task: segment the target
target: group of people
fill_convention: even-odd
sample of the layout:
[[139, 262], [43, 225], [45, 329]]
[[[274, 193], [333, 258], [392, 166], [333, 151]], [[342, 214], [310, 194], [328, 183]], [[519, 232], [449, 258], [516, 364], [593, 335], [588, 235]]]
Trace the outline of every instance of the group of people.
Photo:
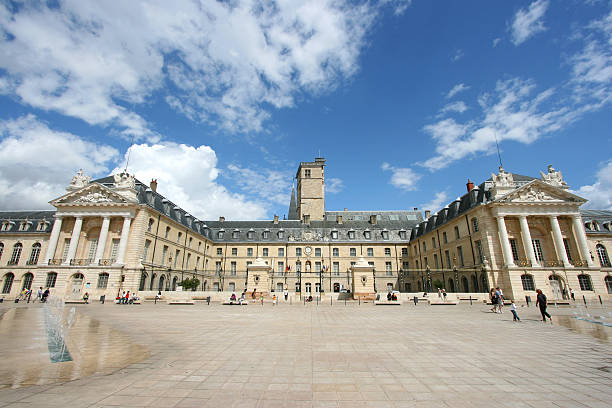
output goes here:
[[[503, 292], [500, 287], [496, 287], [490, 291], [490, 295], [492, 306], [491, 311], [497, 313], [501, 313], [504, 305], [504, 297]], [[536, 302], [536, 307], [538, 307], [542, 316], [543, 322], [547, 322], [547, 318], [552, 321], [551, 315], [547, 311], [547, 298], [540, 288], [535, 291], [537, 295]], [[517, 309], [514, 300], [510, 300], [510, 310], [513, 315], [513, 321], [521, 321], [517, 313]], [[572, 295], [573, 297], [573, 290]]]
[[[49, 287], [43, 291], [43, 287], [39, 287], [37, 291], [36, 297], [34, 298], [33, 303], [37, 301], [42, 303], [46, 302], [46, 301], [50, 293]], [[29, 302], [33, 294], [33, 290], [28, 288], [24, 288], [18, 297], [18, 300], [26, 300]]]
[[445, 303], [447, 299], [447, 294], [445, 289], [443, 288], [438, 288], [438, 295], [439, 299], [444, 301]]
[[387, 300], [390, 301], [396, 301], [398, 300], [397, 296], [398, 295], [394, 292], [389, 291], [387, 294]]
[[[122, 294], [117, 296], [116, 299], [116, 303], [119, 304], [132, 304], [139, 299], [136, 295], [135, 293], [130, 294], [130, 291], [123, 291]], [[161, 297], [161, 292], [159, 294]]]
[[235, 293], [232, 293], [229, 300], [230, 300], [230, 304], [231, 303], [238, 301], [238, 302], [241, 306], [244, 303], [246, 303], [246, 293], [244, 290], [238, 300], [237, 297]]

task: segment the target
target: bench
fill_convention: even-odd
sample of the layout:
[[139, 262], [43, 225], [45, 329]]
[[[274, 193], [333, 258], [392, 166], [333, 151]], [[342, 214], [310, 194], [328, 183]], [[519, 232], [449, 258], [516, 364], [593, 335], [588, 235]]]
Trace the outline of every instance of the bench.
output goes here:
[[63, 301], [66, 304], [88, 304], [88, 301], [82, 300], [69, 300], [71, 299]]
[[459, 303], [456, 301], [452, 301], [448, 300], [450, 301], [430, 301], [429, 304], [432, 305], [456, 305]]
[[195, 303], [192, 301], [168, 301], [167, 304], [170, 305], [192, 305]]
[[375, 301], [374, 304], [377, 305], [390, 305], [399, 306], [403, 303], [400, 301], [385, 301], [381, 300], [379, 301]]
[[245, 301], [242, 303], [241, 303], [238, 301], [226, 301], [221, 304], [223, 305], [230, 305], [245, 306], [249, 304], [247, 303], [249, 302]]

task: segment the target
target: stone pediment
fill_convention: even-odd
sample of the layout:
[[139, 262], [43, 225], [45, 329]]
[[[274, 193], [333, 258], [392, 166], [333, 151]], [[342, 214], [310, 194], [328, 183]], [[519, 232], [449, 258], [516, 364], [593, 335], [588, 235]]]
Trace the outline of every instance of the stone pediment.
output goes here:
[[86, 186], [78, 190], [69, 193], [50, 202], [53, 206], [103, 206], [124, 205], [129, 204], [128, 200], [121, 195], [114, 192], [101, 184], [95, 183], [91, 183]]
[[564, 189], [552, 186], [546, 183], [536, 179], [505, 195], [496, 200], [498, 203], [562, 203], [566, 202], [575, 203], [583, 203], [588, 200], [568, 192]]

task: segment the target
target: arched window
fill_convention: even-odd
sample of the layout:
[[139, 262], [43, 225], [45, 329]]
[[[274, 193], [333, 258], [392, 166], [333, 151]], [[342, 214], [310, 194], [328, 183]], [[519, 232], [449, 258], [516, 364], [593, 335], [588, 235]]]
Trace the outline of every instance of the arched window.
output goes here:
[[612, 276], [608, 276], [610, 275], [606, 276], [604, 280], [605, 280], [605, 284], [607, 291], [608, 294], [612, 294]]
[[485, 272], [484, 271], [481, 275], [481, 291], [484, 293], [488, 293], [489, 289], [488, 280]]
[[468, 279], [464, 276], [463, 276], [461, 280], [462, 281], [463, 291], [463, 292], [467, 293], [470, 292], [469, 287]]
[[38, 261], [41, 249], [41, 245], [40, 243], [36, 243], [34, 244], [33, 244], [29, 260], [27, 261], [28, 265], [34, 265], [38, 263]]
[[139, 289], [140, 291], [144, 291], [145, 289], [146, 280], [148, 275], [144, 271], [143, 273], [142, 271], [140, 280]]
[[33, 274], [31, 273], [26, 273], [23, 278], [23, 281], [22, 290], [25, 289], [31, 289], [33, 278]]
[[4, 283], [2, 291], [3, 294], [9, 294], [11, 290], [14, 278], [14, 274], [9, 272], [4, 277]]
[[14, 265], [18, 264], [21, 254], [23, 246], [21, 243], [16, 243], [13, 248], [13, 252], [11, 258], [9, 262], [9, 265]]
[[164, 287], [165, 277], [166, 276], [162, 275], [159, 277], [159, 281], [158, 288], [160, 290], [165, 290]]
[[3, 243], [0, 243], [0, 260], [1, 258], [3, 253], [4, 245]]
[[455, 286], [454, 281], [451, 277], [451, 279], [449, 279], [449, 288], [450, 292], [455, 292]]
[[45, 286], [48, 288], [52, 288], [55, 287], [56, 282], [57, 278], [57, 273], [53, 272], [49, 272], [47, 275], [46, 284]]
[[523, 288], [523, 290], [533, 291], [535, 290], [535, 286], [533, 278], [533, 276], [529, 274], [524, 274], [522, 275], [521, 276], [521, 280]]
[[611, 266], [609, 257], [608, 256], [606, 248], [603, 245], [599, 244], [596, 247], [597, 254], [601, 265], [603, 267], [609, 267]]
[[152, 228], [154, 223], [154, 219], [152, 218], [151, 217], [148, 221], [148, 225], [147, 230], [148, 232], [152, 232]]
[[472, 280], [472, 284], [474, 292], [479, 292], [479, 289], [478, 280], [476, 276], [477, 275], [472, 275], [471, 280]]
[[98, 283], [97, 287], [102, 289], [106, 289], [108, 284], [109, 274], [105, 272], [101, 273], [100, 273], [98, 277]]
[[423, 290], [422, 289], [421, 281], [418, 281], [417, 284], [418, 290], [419, 292]]
[[154, 285], [156, 276], [156, 274], [153, 274], [151, 278], [149, 289], [149, 290], [153, 290]]
[[175, 291], [178, 283], [178, 278], [179, 277], [175, 276], [172, 281], [172, 291]]
[[582, 274], [578, 275], [578, 280], [582, 291], [591, 291], [593, 290], [590, 275], [586, 274]]

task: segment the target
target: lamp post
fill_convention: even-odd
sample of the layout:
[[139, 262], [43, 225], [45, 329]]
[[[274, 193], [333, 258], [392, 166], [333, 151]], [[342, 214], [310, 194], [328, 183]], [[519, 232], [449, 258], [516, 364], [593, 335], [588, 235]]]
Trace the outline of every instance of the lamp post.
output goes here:
[[428, 290], [426, 291], [431, 292], [432, 290], [432, 284], [431, 275], [431, 271], [428, 265], [426, 267], [427, 282]]
[[460, 292], [459, 291], [458, 270], [456, 264], [456, 257], [457, 256], [453, 255], [453, 270], [455, 283], [454, 288], [455, 289], [454, 292], [456, 293]]

